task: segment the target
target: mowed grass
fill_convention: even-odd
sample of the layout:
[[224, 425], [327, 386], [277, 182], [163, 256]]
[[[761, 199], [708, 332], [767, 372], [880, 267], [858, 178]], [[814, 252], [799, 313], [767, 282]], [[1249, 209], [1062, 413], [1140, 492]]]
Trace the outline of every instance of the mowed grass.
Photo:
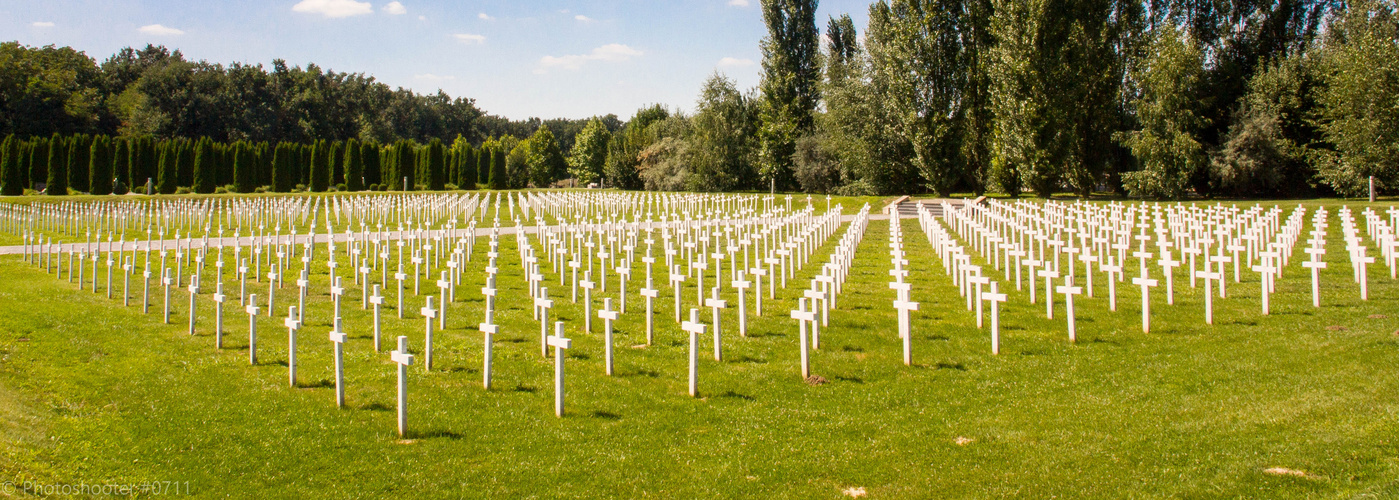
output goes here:
[[[373, 352], [369, 312], [359, 309], [359, 287], [352, 287], [343, 304], [351, 339], [346, 348], [347, 409], [335, 409], [329, 328], [331, 309], [321, 247], [298, 351], [301, 387], [287, 387], [285, 315], [297, 289], [281, 288], [274, 318], [259, 318], [259, 366], [247, 364], [247, 318], [232, 300], [226, 309], [225, 350], [214, 349], [208, 273], [195, 336], [186, 334], [187, 294], [175, 291], [173, 324], [161, 325], [158, 287], [153, 289], [152, 315], [75, 286], [6, 256], [0, 260], [0, 472], [6, 479], [68, 482], [188, 481], [193, 494], [227, 496], [635, 497], [724, 497], [839, 498], [849, 488], [863, 488], [869, 497], [1387, 497], [1399, 495], [1399, 384], [1394, 373], [1399, 351], [1399, 289], [1382, 266], [1371, 267], [1371, 300], [1362, 302], [1349, 274], [1334, 213], [1322, 308], [1311, 307], [1309, 276], [1299, 247], [1277, 288], [1271, 316], [1260, 316], [1257, 273], [1248, 272], [1215, 303], [1215, 326], [1203, 323], [1203, 298], [1178, 269], [1175, 306], [1166, 306], [1163, 287], [1153, 290], [1152, 334], [1140, 331], [1139, 289], [1122, 283], [1117, 312], [1109, 312], [1101, 273], [1095, 277], [1097, 299], [1077, 298], [1079, 343], [1068, 344], [1061, 294], [1054, 321], [1003, 278], [1011, 297], [1002, 317], [1002, 355], [991, 356], [988, 330], [980, 330], [913, 219], [903, 221], [914, 287], [914, 367], [904, 366], [888, 287], [887, 222], [873, 221], [813, 359], [813, 371], [830, 382], [815, 387], [800, 380], [795, 322], [787, 317], [840, 231], [775, 301], [764, 300], [764, 316], [749, 319], [749, 338], [737, 337], [736, 307], [724, 311], [724, 362], [714, 362], [710, 336], [700, 338], [700, 399], [686, 396], [687, 338], [674, 321], [672, 296], [657, 266], [656, 344], [644, 348], [643, 302], [636, 294], [645, 278], [639, 263], [617, 336], [616, 377], [603, 375], [602, 321], [584, 334], [581, 308], [548, 272], [554, 319], [566, 321], [575, 347], [567, 353], [567, 417], [553, 417], [553, 360], [540, 357], [539, 322], [532, 320], [513, 236], [503, 236], [494, 389], [481, 389], [481, 294], [486, 238], [479, 238], [476, 255], [448, 312], [448, 330], [436, 333], [434, 372], [410, 368], [410, 441], [400, 441], [395, 430], [396, 370], [387, 353], [397, 335], [406, 335], [421, 364], [424, 327], [410, 281], [404, 321], [386, 306], [384, 352]], [[686, 282], [686, 308], [694, 307], [694, 279]], [[225, 277], [229, 293], [237, 295], [236, 278]], [[265, 297], [266, 282], [249, 288]], [[1268, 473], [1282, 467], [1300, 474]]]

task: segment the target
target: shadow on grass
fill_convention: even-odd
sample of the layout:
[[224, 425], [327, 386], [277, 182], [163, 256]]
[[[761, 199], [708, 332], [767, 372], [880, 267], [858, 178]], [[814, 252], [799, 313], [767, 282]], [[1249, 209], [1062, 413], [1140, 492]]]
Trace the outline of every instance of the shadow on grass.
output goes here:
[[852, 376], [833, 376], [833, 378], [838, 381], [854, 383], [859, 384], [863, 384], [864, 382], [863, 378]]
[[324, 388], [334, 388], [334, 382], [328, 379], [321, 379], [313, 382], [299, 382], [296, 387], [305, 389]]
[[538, 388], [532, 386], [528, 386], [520, 384], [513, 389], [517, 392], [534, 393], [538, 391]]
[[621, 415], [606, 411], [598, 410], [592, 412], [591, 416], [602, 419], [611, 420], [619, 420], [622, 418]]
[[756, 399], [754, 397], [749, 395], [738, 393], [732, 390], [730, 390], [716, 397], [723, 398], [741, 399], [747, 401], [753, 401]]
[[373, 403], [361, 406], [359, 409], [369, 411], [382, 411], [386, 412], [390, 411], [394, 411], [394, 409], [382, 403], [376, 403]]
[[456, 432], [438, 429], [419, 433], [413, 433], [413, 437], [420, 439], [441, 439], [458, 440], [463, 436]]
[[967, 371], [967, 369], [963, 363], [943, 362], [938, 362], [933, 367], [939, 370], [952, 369], [962, 371]]

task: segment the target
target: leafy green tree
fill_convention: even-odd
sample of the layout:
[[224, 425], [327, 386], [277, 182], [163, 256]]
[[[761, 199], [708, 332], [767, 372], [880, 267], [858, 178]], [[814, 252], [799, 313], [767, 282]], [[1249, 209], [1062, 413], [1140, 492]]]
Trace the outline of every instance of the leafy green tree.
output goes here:
[[727, 191], [756, 185], [760, 182], [753, 165], [754, 151], [752, 138], [757, 128], [756, 106], [738, 91], [734, 82], [715, 72], [704, 84], [697, 106], [697, 113], [691, 120], [690, 138], [691, 175], [687, 180], [687, 189], [698, 191]]
[[921, 175], [927, 188], [945, 197], [963, 176], [962, 127], [964, 118], [961, 99], [967, 92], [967, 53], [962, 36], [954, 36], [965, 29], [961, 2], [932, 0], [896, 0], [891, 4], [880, 2], [872, 5], [867, 44], [870, 56], [872, 85], [879, 104], [893, 110], [896, 125], [891, 132], [909, 145], [913, 154], [909, 159]]
[[608, 147], [608, 154], [603, 173], [604, 184], [624, 189], [641, 189], [643, 185], [639, 174], [640, 154], [653, 143], [653, 138], [648, 128], [654, 123], [664, 120], [670, 116], [670, 112], [664, 107], [659, 105], [652, 105], [638, 110], [622, 129], [613, 135]]
[[763, 55], [759, 106], [760, 126], [758, 130], [758, 155], [762, 179], [785, 190], [793, 185], [791, 160], [797, 138], [811, 132], [814, 126], [814, 113], [818, 102], [820, 77], [818, 32], [815, 22], [816, 0], [760, 0], [768, 34], [761, 43]]
[[89, 160], [90, 164], [88, 169], [89, 177], [88, 185], [90, 193], [96, 195], [103, 195], [112, 194], [113, 180], [113, 147], [112, 142], [107, 136], [97, 136], [89, 147]]
[[20, 142], [13, 134], [8, 134], [0, 147], [0, 195], [9, 196], [22, 195], [24, 189], [22, 168], [20, 159], [21, 153]]
[[[543, 125], [530, 137], [526, 151], [526, 162], [528, 166], [528, 180], [536, 187], [548, 187], [556, 180], [563, 177], [567, 171], [567, 162], [558, 143], [551, 130], [547, 125]], [[521, 183], [518, 187], [524, 187]]]
[[65, 149], [65, 141], [55, 132], [48, 144], [47, 160], [48, 170], [46, 184], [46, 194], [57, 196], [67, 195], [67, 185], [68, 175], [66, 170], [67, 156]]
[[1199, 115], [1194, 93], [1202, 78], [1203, 56], [1198, 47], [1189, 36], [1167, 22], [1153, 33], [1150, 54], [1134, 76], [1141, 86], [1141, 94], [1134, 103], [1141, 126], [1140, 130], [1119, 134], [1120, 141], [1132, 150], [1141, 165], [1139, 170], [1122, 174], [1124, 186], [1133, 197], [1179, 199], [1187, 193], [1192, 175], [1203, 166], [1205, 158], [1203, 147], [1195, 134], [1207, 121]]
[[1333, 150], [1322, 150], [1315, 153], [1316, 168], [1323, 182], [1343, 196], [1361, 196], [1367, 192], [1369, 178], [1373, 175], [1378, 190], [1399, 187], [1399, 108], [1396, 104], [1399, 88], [1399, 17], [1393, 2], [1381, 0], [1362, 0], [1351, 4], [1349, 10], [1339, 16], [1332, 25], [1320, 58], [1323, 86], [1317, 94], [1319, 103], [1318, 122], [1325, 141], [1335, 146]]
[[594, 117], [576, 137], [568, 159], [569, 173], [583, 185], [601, 180], [608, 152], [608, 146], [612, 135], [600, 119]]

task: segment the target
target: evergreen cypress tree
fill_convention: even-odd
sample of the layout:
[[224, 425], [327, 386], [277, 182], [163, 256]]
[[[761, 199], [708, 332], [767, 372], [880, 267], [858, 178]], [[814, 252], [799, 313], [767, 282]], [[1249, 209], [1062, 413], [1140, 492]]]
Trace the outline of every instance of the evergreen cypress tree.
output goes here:
[[48, 169], [46, 182], [47, 186], [46, 193], [55, 196], [67, 195], [67, 181], [68, 175], [66, 169], [66, 142], [56, 132], [49, 143], [47, 154], [47, 161]]
[[427, 190], [439, 191], [445, 189], [445, 163], [443, 142], [439, 139], [433, 139], [426, 148], [425, 157]]
[[23, 179], [21, 168], [19, 140], [11, 133], [0, 146], [0, 195], [9, 196], [23, 195]]
[[93, 140], [89, 150], [88, 185], [92, 195], [103, 195], [112, 194], [112, 149], [110, 140], [105, 136], [100, 136]]
[[273, 152], [271, 190], [275, 192], [285, 192], [290, 191], [293, 167], [290, 148], [286, 142], [279, 142], [276, 146]]
[[131, 189], [131, 182], [129, 176], [129, 155], [130, 141], [123, 138], [113, 138], [112, 143], [112, 177], [118, 181], [122, 189], [114, 193], [117, 194], [124, 194]]
[[157, 156], [159, 157], [156, 176], [156, 192], [160, 194], [173, 194], [176, 189], [178, 178], [177, 151], [175, 141], [171, 140], [162, 140], [157, 146]]
[[91, 192], [89, 175], [91, 146], [95, 141], [96, 137], [85, 134], [78, 134], [70, 137], [68, 147], [67, 171], [69, 175], [68, 182], [69, 187], [80, 192]]
[[347, 190], [353, 192], [359, 191], [363, 190], [363, 171], [361, 155], [363, 149], [358, 141], [354, 139], [349, 139], [345, 145], [344, 179]]
[[490, 173], [492, 168], [492, 156], [494, 153], [494, 148], [484, 143], [478, 152], [476, 159], [476, 181], [480, 184], [489, 184]]
[[328, 157], [329, 148], [324, 140], [319, 140], [312, 146], [310, 163], [309, 167], [310, 171], [310, 182], [307, 190], [313, 192], [325, 192], [327, 187], [329, 174], [329, 161]]
[[29, 150], [26, 156], [29, 160], [25, 168], [26, 178], [26, 187], [38, 190], [38, 184], [47, 180], [48, 172], [48, 159], [49, 141], [45, 138], [39, 137], [34, 139], [29, 146]]
[[338, 141], [334, 141], [329, 144], [329, 149], [327, 155], [328, 166], [327, 175], [327, 186], [334, 186], [344, 182], [343, 167], [343, 152], [342, 143]]
[[190, 139], [178, 139], [178, 164], [179, 180], [177, 186], [187, 187], [192, 188], [194, 184], [193, 170], [194, 160], [194, 152], [193, 143]]
[[232, 147], [233, 152], [234, 190], [239, 193], [252, 193], [255, 189], [255, 159], [246, 144], [240, 141], [233, 144]]
[[491, 167], [489, 183], [490, 190], [502, 190], [509, 188], [509, 180], [506, 171], [506, 157], [507, 153], [502, 148], [498, 148], [492, 151]]
[[214, 178], [217, 167], [217, 160], [213, 142], [209, 137], [205, 136], [198, 141], [195, 147], [193, 166], [193, 191], [202, 194], [209, 194], [214, 192], [215, 184]]
[[464, 144], [460, 153], [459, 169], [457, 182], [460, 189], [467, 190], [472, 190], [476, 189], [477, 174], [476, 168], [478, 151], [469, 144]]

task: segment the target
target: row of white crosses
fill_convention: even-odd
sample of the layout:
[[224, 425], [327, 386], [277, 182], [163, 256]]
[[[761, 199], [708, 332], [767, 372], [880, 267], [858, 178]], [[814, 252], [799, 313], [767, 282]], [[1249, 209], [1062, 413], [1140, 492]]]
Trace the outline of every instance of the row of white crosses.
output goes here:
[[[973, 265], [963, 246], [946, 229], [936, 218], [928, 207], [920, 203], [918, 213], [919, 223], [929, 243], [934, 249], [943, 265], [944, 272], [952, 278], [961, 295], [967, 299], [968, 310], [975, 308], [978, 329], [984, 327], [982, 302], [990, 302], [990, 329], [991, 349], [993, 354], [1000, 354], [1000, 308], [999, 304], [1006, 301], [1007, 296], [999, 291], [999, 284], [988, 276], [982, 276], [980, 266]], [[899, 273], [899, 266], [907, 262], [899, 256], [895, 261], [895, 270], [893, 274], [901, 280], [903, 273]], [[905, 363], [912, 363], [908, 351], [912, 347], [906, 347]], [[950, 206], [942, 205], [944, 212], [951, 210]], [[907, 305], [903, 307], [912, 309], [917, 304]], [[1030, 288], [1034, 289], [1033, 281]]]
[[[1150, 332], [1150, 289], [1160, 283], [1148, 273], [1148, 261], [1156, 256], [1167, 287], [1167, 304], [1173, 304], [1174, 268], [1184, 264], [1174, 259], [1174, 247], [1190, 260], [1188, 272], [1193, 287], [1198, 277], [1206, 286], [1205, 322], [1213, 323], [1213, 285], [1217, 285], [1221, 299], [1226, 296], [1227, 263], [1234, 263], [1234, 282], [1240, 281], [1240, 267], [1260, 273], [1264, 314], [1268, 312], [1267, 295], [1275, 290], [1275, 284], [1303, 230], [1305, 209], [1298, 207], [1284, 219], [1279, 209], [1242, 211], [1217, 206], [1204, 210], [1178, 205], [1171, 207], [1109, 205], [1105, 206], [1019, 203], [1009, 204], [992, 201], [985, 206], [967, 204], [958, 210], [943, 202], [943, 214], [949, 226], [957, 230], [986, 261], [1003, 270], [1008, 280], [1013, 268], [1020, 289], [1022, 265], [1030, 270], [1030, 302], [1036, 302], [1035, 278], [1045, 278], [1046, 316], [1053, 318], [1053, 294], [1064, 294], [1070, 340], [1075, 337], [1073, 297], [1085, 290], [1073, 284], [1075, 260], [1083, 262], [1083, 273], [1088, 282], [1087, 293], [1092, 297], [1093, 262], [1099, 263], [1098, 270], [1106, 274], [1109, 286], [1109, 308], [1116, 311], [1116, 283], [1123, 279], [1128, 249], [1138, 262], [1138, 272], [1131, 282], [1141, 288], [1142, 331]], [[938, 249], [945, 268], [965, 293], [968, 283], [980, 284], [979, 267], [970, 263], [970, 257], [956, 241], [948, 240]], [[926, 210], [921, 222], [927, 227], [933, 216]], [[1324, 225], [1324, 212], [1315, 222]], [[1050, 286], [1061, 277], [1064, 285]], [[1154, 227], [1155, 239], [1146, 233]], [[1197, 269], [1197, 256], [1203, 269]]]

